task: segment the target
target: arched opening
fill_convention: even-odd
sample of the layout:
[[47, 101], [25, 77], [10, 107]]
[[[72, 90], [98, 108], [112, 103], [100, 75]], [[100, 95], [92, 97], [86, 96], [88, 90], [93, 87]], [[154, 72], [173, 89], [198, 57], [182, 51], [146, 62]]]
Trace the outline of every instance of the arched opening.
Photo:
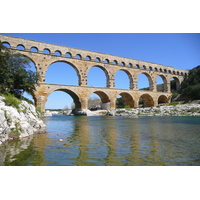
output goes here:
[[10, 44], [7, 42], [4, 42], [1, 44], [7, 48], [10, 48]]
[[91, 57], [90, 56], [86, 56], [86, 59], [85, 60], [91, 61]]
[[112, 63], [113, 65], [117, 65], [118, 64], [116, 60], [115, 59]]
[[45, 109], [52, 110], [62, 110], [77, 109], [81, 109], [81, 104], [79, 100], [79, 98], [75, 93], [70, 90], [64, 89], [59, 89], [54, 91], [48, 96], [47, 101], [45, 105]]
[[176, 77], [172, 77], [170, 80], [170, 88], [172, 93], [179, 91], [180, 87], [180, 82], [178, 78]]
[[38, 52], [38, 49], [35, 47], [31, 47], [30, 51], [33, 52]]
[[100, 58], [97, 57], [95, 60], [95, 62], [101, 62]]
[[82, 59], [82, 56], [79, 54], [77, 54], [75, 58], [78, 59]]
[[132, 68], [133, 67], [132, 63], [129, 63], [127, 67]]
[[125, 66], [125, 63], [123, 62], [121, 62], [121, 66]]
[[116, 104], [116, 108], [134, 108], [134, 102], [133, 98], [130, 94], [123, 92], [124, 93], [120, 93], [117, 97]]
[[156, 82], [156, 88], [158, 92], [165, 92], [166, 90], [166, 78], [163, 76], [161, 75], [157, 77]]
[[150, 66], [148, 70], [151, 71], [154, 69]]
[[106, 69], [100, 66], [94, 66], [90, 68], [87, 75], [88, 79], [88, 86], [97, 87], [107, 87], [108, 83], [107, 85], [109, 79], [108, 74], [109, 73], [105, 70]]
[[105, 59], [104, 62], [105, 64], [109, 64], [109, 60], [107, 59]]
[[78, 86], [79, 84], [80, 77], [79, 76], [78, 70], [72, 64], [62, 61], [64, 62], [55, 62], [51, 64], [48, 68], [47, 72], [46, 73], [46, 83], [55, 84], [70, 85], [74, 85]]
[[19, 44], [20, 45], [17, 45], [16, 49], [19, 50], [25, 50], [25, 47], [23, 45]]
[[61, 56], [61, 52], [58, 50], [57, 49], [54, 53], [54, 55], [59, 56]]
[[146, 70], [146, 66], [144, 64], [142, 67], [143, 70]]
[[141, 73], [138, 77], [138, 83], [137, 81], [138, 85], [138, 89], [141, 90], [153, 90], [153, 82], [149, 74], [145, 73]]
[[158, 100], [158, 104], [168, 103], [168, 98], [164, 95], [160, 95], [162, 96], [159, 96]]
[[128, 72], [123, 70], [120, 70], [116, 73], [115, 78], [115, 88], [124, 89], [130, 89], [132, 84], [131, 83], [132, 79], [131, 81], [131, 76]]
[[50, 54], [51, 53], [49, 49], [45, 48], [43, 51], [44, 54]]
[[154, 106], [154, 102], [152, 97], [148, 94], [144, 94], [140, 97], [139, 102], [139, 106], [142, 107], [153, 107]]
[[140, 67], [137, 63], [135, 66], [136, 69], [140, 69]]
[[64, 55], [67, 57], [71, 58], [72, 56], [72, 54], [68, 52]]

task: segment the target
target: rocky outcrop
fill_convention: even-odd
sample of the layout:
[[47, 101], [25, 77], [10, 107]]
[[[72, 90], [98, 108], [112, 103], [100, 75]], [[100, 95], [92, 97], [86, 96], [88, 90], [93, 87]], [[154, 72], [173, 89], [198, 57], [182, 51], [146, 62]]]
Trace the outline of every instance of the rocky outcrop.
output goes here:
[[138, 115], [157, 116], [200, 116], [200, 104], [196, 103], [192, 103], [190, 104], [183, 104], [172, 106], [174, 105], [168, 106], [151, 107], [141, 108], [123, 109], [116, 109], [115, 114], [117, 116], [134, 116]]
[[44, 130], [46, 126], [42, 120], [40, 119], [40, 115], [39, 113], [33, 105], [28, 103], [25, 101], [21, 101], [18, 109], [14, 107], [5, 105], [5, 97], [0, 96], [0, 144], [5, 141], [9, 139], [26, 137], [27, 136], [31, 135], [34, 133], [39, 132]]

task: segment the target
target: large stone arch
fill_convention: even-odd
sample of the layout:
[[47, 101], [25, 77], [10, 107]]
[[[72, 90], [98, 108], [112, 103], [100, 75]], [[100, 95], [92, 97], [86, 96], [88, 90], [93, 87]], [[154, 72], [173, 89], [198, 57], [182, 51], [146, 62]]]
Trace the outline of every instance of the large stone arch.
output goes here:
[[114, 79], [115, 79], [116, 82], [115, 76], [116, 77], [117, 72], [122, 71], [126, 73], [129, 79], [129, 89], [133, 89], [134, 87], [134, 86], [133, 82], [134, 84], [133, 77], [130, 71], [126, 69], [118, 69], [120, 70], [116, 71]]
[[[49, 66], [56, 63], [61, 62], [65, 63], [69, 65], [76, 71], [78, 79], [78, 85], [81, 85], [81, 77], [80, 72], [78, 67], [77, 67], [72, 63], [66, 60], [60, 59], [62, 60], [57, 59], [55, 60], [50, 62], [46, 69], [45, 75], [48, 70]], [[46, 75], [45, 78], [46, 80]]]
[[158, 74], [156, 77], [156, 81], [158, 77], [162, 77], [161, 78], [163, 82], [164, 83], [159, 86], [162, 88], [159, 88], [158, 84], [156, 90], [157, 91], [167, 92], [168, 91], [167, 84], [167, 80], [166, 76], [165, 76], [162, 74]]
[[70, 95], [71, 96], [73, 100], [75, 105], [75, 109], [78, 111], [82, 109], [82, 106], [81, 101], [79, 97], [74, 91], [64, 88], [59, 88], [59, 86], [56, 88], [54, 88], [50, 90], [47, 96], [45, 104], [46, 104], [46, 103], [48, 100], [48, 96], [54, 92], [57, 91], [61, 91], [66, 93]]
[[88, 68], [86, 73], [88, 78], [88, 76], [89, 70], [93, 67], [97, 67], [101, 69], [101, 71], [102, 69], [105, 74], [106, 78], [106, 87], [108, 87], [109, 89], [110, 85], [110, 78], [111, 80], [110, 74], [108, 70], [109, 69], [105, 69], [107, 68], [101, 65], [96, 64], [98, 65], [93, 65], [89, 67]]
[[153, 107], [154, 105], [154, 101], [152, 96], [146, 93], [144, 95], [143, 93], [140, 97], [140, 99], [142, 99], [144, 103], [144, 107]]
[[134, 104], [134, 100], [132, 96], [132, 95], [126, 92], [122, 92], [120, 93], [116, 96], [121, 95], [126, 105], [128, 105], [132, 108], [136, 107], [135, 102]]
[[[137, 79], [137, 86], [138, 84], [138, 79], [141, 74], [144, 74], [147, 78], [149, 82], [149, 90], [152, 91], [154, 90], [154, 85], [152, 76], [148, 73], [146, 72], [142, 72], [138, 74]], [[138, 88], [137, 87], [137, 89], [138, 89]]]

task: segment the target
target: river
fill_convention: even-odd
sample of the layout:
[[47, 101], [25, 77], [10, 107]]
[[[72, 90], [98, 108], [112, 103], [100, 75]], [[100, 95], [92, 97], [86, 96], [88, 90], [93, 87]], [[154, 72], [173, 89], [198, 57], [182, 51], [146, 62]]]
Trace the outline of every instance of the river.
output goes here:
[[191, 165], [200, 166], [200, 117], [163, 117], [159, 116], [155, 117], [148, 116], [134, 117], [93, 116], [91, 117], [81, 116], [77, 117], [73, 116], [56, 115], [44, 118], [46, 125], [46, 133], [39, 134], [35, 134], [29, 137], [23, 138], [20, 140], [7, 142], [0, 147], [0, 165], [13, 166], [193, 166]]

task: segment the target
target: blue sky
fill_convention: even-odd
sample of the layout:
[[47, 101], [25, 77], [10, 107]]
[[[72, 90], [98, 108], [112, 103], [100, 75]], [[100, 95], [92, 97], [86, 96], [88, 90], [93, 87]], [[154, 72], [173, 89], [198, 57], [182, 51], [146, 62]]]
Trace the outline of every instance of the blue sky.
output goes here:
[[[50, 43], [72, 47], [94, 51], [109, 54], [156, 63], [174, 67], [180, 69], [191, 69], [199, 65], [200, 65], [200, 34], [198, 33], [144, 33], [4, 33], [2, 34], [33, 40]], [[74, 69], [69, 65], [62, 63], [55, 63], [48, 67], [46, 82], [49, 83], [53, 83], [73, 85], [78, 85], [78, 80]], [[49, 97], [45, 108], [63, 108], [66, 106], [70, 107], [72, 100], [68, 94], [61, 92], [54, 92]], [[105, 74], [98, 68], [94, 67], [89, 71], [88, 80], [88, 86], [105, 86]], [[116, 88], [128, 89], [129, 87], [128, 76], [123, 72], [121, 71], [117, 73], [116, 80]], [[147, 86], [148, 83], [145, 77], [139, 76], [139, 88]], [[161, 83], [162, 81], [158, 79], [157, 83]]]

